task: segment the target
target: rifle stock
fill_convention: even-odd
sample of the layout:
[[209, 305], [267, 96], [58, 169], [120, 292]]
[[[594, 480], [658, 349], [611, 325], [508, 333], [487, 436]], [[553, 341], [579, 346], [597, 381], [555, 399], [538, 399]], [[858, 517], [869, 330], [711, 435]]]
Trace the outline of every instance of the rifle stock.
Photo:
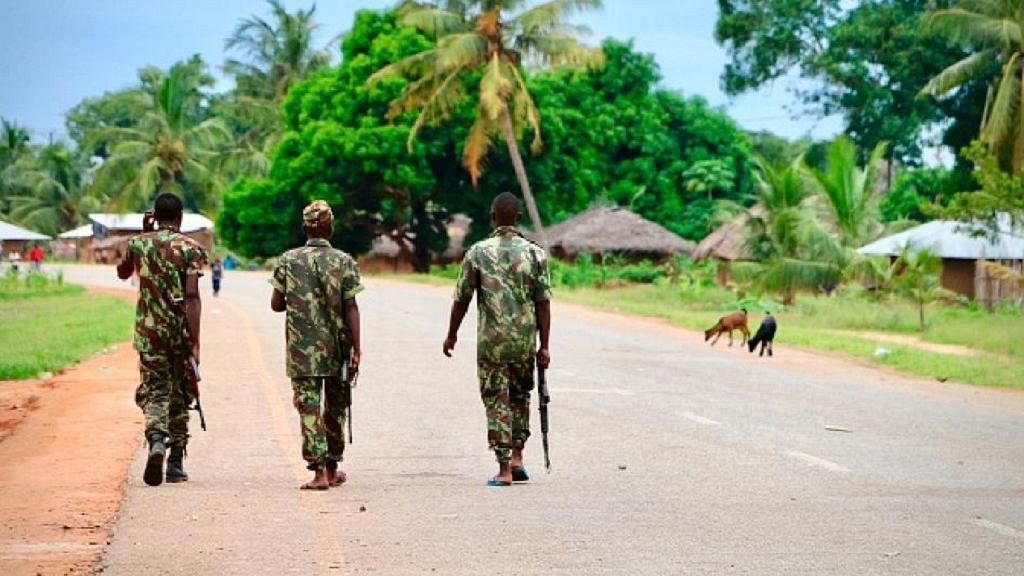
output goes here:
[[187, 409], [196, 410], [200, 418], [200, 422], [202, 430], [207, 431], [204, 412], [201, 405], [200, 398], [199, 383], [201, 376], [198, 363], [193, 355], [189, 354], [185, 362], [185, 382], [183, 383], [185, 387], [186, 396], [195, 403]]

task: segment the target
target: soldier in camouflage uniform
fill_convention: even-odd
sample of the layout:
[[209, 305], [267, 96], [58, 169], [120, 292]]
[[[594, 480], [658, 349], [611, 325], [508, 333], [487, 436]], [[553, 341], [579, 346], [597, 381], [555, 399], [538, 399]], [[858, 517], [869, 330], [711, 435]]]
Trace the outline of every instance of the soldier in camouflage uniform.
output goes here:
[[481, 394], [488, 422], [488, 442], [499, 463], [499, 474], [487, 481], [489, 486], [508, 486], [514, 481], [529, 481], [529, 475], [523, 464], [523, 449], [529, 436], [529, 409], [535, 363], [546, 369], [550, 361], [548, 346], [550, 326], [550, 278], [545, 250], [520, 235], [516, 227], [520, 215], [519, 202], [513, 194], [503, 193], [492, 202], [491, 221], [494, 231], [488, 238], [473, 245], [466, 253], [456, 287], [448, 334], [443, 346], [443, 353], [449, 357], [457, 342], [457, 333], [475, 292], [477, 296], [478, 322], [478, 374]]
[[[363, 289], [356, 262], [345, 252], [332, 248], [329, 239], [333, 234], [333, 214], [327, 202], [318, 199], [303, 210], [303, 224], [308, 240], [306, 246], [288, 251], [281, 256], [270, 281], [274, 289], [271, 306], [274, 311], [286, 313], [287, 372], [292, 382], [295, 406], [299, 413], [301, 433], [303, 438], [302, 453], [308, 468], [315, 473], [313, 480], [303, 485], [302, 489], [323, 490], [343, 483], [347, 476], [337, 467], [343, 458], [345, 413], [350, 401], [349, 388], [340, 380], [343, 355], [351, 354], [351, 374], [353, 379], [361, 358], [359, 310], [355, 298]], [[325, 404], [321, 410], [321, 395]]]
[[145, 433], [150, 447], [143, 478], [148, 485], [160, 485], [164, 478], [163, 466], [168, 446], [166, 478], [167, 482], [181, 482], [189, 479], [182, 465], [188, 438], [189, 402], [184, 370], [190, 354], [199, 362], [199, 328], [201, 308], [199, 293], [199, 278], [209, 259], [206, 250], [192, 239], [180, 233], [182, 202], [177, 196], [164, 193], [156, 198], [154, 210], [144, 216], [143, 233], [131, 239], [124, 259], [117, 267], [118, 277], [125, 280], [138, 273], [139, 289], [135, 324], [134, 347], [139, 354], [141, 379], [135, 398], [145, 417]]

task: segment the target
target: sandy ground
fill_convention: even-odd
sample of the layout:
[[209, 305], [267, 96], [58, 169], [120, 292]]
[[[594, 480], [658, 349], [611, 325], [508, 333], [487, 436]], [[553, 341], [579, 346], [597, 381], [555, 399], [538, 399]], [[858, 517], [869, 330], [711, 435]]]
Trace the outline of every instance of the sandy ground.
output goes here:
[[[129, 396], [135, 374], [126, 368], [121, 389], [60, 401], [58, 385], [0, 446], [2, 518], [23, 518], [0, 547], [0, 573], [32, 573], [45, 556], [54, 574], [65, 566], [84, 569], [103, 551], [98, 570], [106, 574], [713, 574], [1020, 574], [1024, 553], [1024, 395], [909, 378], [832, 357], [776, 346], [776, 359], [756, 359], [737, 347], [708, 348], [697, 334], [658, 322], [557, 304], [551, 373], [554, 474], [543, 474], [538, 443], [532, 442], [526, 456], [535, 482], [505, 490], [482, 487], [494, 464], [484, 445], [483, 412], [475, 389], [472, 314], [467, 320], [454, 361], [440, 356], [450, 290], [371, 279], [361, 301], [365, 322], [365, 364], [354, 407], [356, 443], [345, 453], [350, 482], [342, 489], [314, 495], [294, 489], [305, 478], [288, 381], [284, 376], [282, 316], [269, 313], [265, 274], [228, 274], [222, 299], [204, 299], [204, 400], [211, 431], [195, 432], [187, 463], [192, 481], [154, 489], [142, 484], [143, 449], [129, 463], [125, 456], [138, 443], [141, 419]], [[126, 472], [126, 491], [108, 546], [100, 513], [76, 523], [76, 510], [113, 510]], [[105, 271], [73, 266], [68, 279], [119, 287]], [[102, 440], [88, 449], [55, 439], [80, 436], [84, 426]], [[19, 486], [9, 499], [11, 462], [25, 463]], [[111, 477], [111, 482], [81, 491], [82, 474]], [[55, 460], [67, 479], [35, 482]], [[97, 417], [116, 407], [120, 420]], [[5, 452], [20, 444], [25, 453]]]
[[[140, 413], [129, 400], [138, 380], [133, 350], [125, 343], [112, 352], [92, 358], [44, 382], [31, 382], [19, 384], [15, 393], [28, 394], [31, 400], [15, 411], [4, 402], [5, 412], [16, 412], [20, 416], [14, 431], [0, 443], [0, 575], [89, 574], [104, 550], [123, 495], [125, 473], [139, 439]], [[10, 383], [0, 383], [5, 400], [10, 392]]]

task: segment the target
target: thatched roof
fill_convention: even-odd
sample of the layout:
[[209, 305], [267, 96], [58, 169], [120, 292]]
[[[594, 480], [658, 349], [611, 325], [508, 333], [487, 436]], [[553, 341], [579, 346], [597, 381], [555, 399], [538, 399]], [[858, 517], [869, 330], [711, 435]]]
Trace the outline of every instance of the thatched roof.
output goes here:
[[[730, 261], [740, 261], [753, 259], [747, 246], [747, 225], [749, 218], [748, 213], [742, 213], [713, 231], [698, 244], [692, 256], [694, 261], [699, 261], [710, 257]], [[750, 212], [758, 216], [763, 210], [758, 206], [754, 206]]]
[[546, 238], [551, 251], [559, 251], [569, 256], [585, 252], [593, 253], [612, 252], [662, 256], [678, 253], [690, 254], [694, 249], [694, 244], [680, 237], [661, 226], [623, 208], [617, 207], [600, 207], [586, 211], [547, 229]]

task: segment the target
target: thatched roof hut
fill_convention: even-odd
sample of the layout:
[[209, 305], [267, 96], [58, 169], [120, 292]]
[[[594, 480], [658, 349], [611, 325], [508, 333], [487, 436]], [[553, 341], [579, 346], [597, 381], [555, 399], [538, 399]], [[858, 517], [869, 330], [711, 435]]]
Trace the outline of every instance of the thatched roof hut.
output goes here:
[[[694, 261], [699, 261], [712, 257], [725, 261], [747, 261], [754, 260], [747, 245], [747, 226], [749, 219], [748, 213], [742, 213], [713, 231], [698, 244], [692, 256]], [[752, 214], [759, 215], [763, 211], [758, 205], [751, 209]]]
[[598, 207], [579, 214], [547, 229], [545, 234], [551, 253], [556, 257], [570, 259], [581, 253], [615, 253], [640, 258], [662, 259], [677, 253], [692, 254], [695, 245], [659, 225], [621, 207]]

